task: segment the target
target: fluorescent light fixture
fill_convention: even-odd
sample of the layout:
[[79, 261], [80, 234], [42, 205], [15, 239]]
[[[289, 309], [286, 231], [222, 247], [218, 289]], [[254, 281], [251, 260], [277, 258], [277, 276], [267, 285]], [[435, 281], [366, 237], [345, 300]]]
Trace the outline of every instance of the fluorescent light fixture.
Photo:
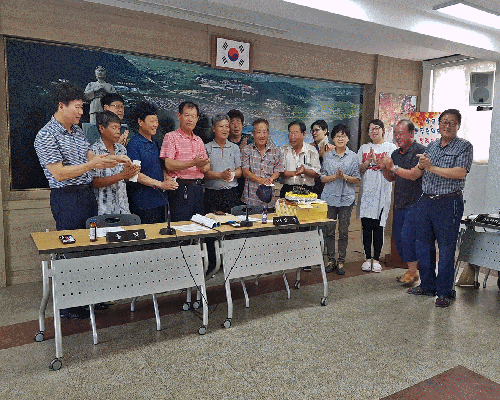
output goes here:
[[467, 21], [497, 29], [500, 29], [500, 14], [482, 7], [463, 1], [451, 1], [444, 4], [433, 7], [433, 10]]

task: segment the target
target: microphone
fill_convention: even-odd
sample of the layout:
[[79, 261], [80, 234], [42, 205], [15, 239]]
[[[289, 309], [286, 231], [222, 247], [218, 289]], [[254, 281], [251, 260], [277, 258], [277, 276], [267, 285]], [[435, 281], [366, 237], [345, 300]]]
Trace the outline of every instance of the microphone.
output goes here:
[[159, 233], [162, 235], [175, 235], [176, 233], [175, 229], [171, 227], [171, 219], [170, 202], [169, 202], [167, 197], [162, 193], [162, 191], [155, 187], [154, 189], [166, 200], [167, 200], [167, 207], [165, 210], [165, 219], [167, 220], [168, 226], [160, 229]]
[[[246, 208], [246, 219], [240, 222], [240, 226], [243, 227], [251, 227], [253, 226], [253, 222], [249, 220], [249, 206], [247, 203]], [[247, 202], [249, 199], [249, 191], [250, 181], [248, 178], [247, 193]]]

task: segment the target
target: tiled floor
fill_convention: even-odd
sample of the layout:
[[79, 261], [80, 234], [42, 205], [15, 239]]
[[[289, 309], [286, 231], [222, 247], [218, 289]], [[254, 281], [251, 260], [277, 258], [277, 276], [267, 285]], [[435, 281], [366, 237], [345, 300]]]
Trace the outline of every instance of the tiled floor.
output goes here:
[[[162, 317], [163, 331], [157, 332], [152, 318], [98, 330], [100, 343], [94, 347], [90, 331], [63, 337], [64, 354], [62, 370], [56, 372], [48, 370], [48, 364], [54, 357], [54, 341], [49, 339], [41, 343], [32, 343], [0, 350], [0, 399], [333, 399], [377, 399], [387, 396], [460, 365], [500, 384], [500, 338], [499, 321], [500, 297], [495, 278], [490, 278], [487, 289], [457, 288], [457, 299], [448, 310], [436, 308], [432, 298], [407, 295], [394, 278], [403, 271], [387, 269], [380, 274], [358, 272], [359, 263], [351, 263], [346, 278], [330, 280], [328, 305], [321, 308], [322, 284], [314, 283], [319, 271], [303, 273], [304, 283], [299, 290], [292, 290], [291, 299], [286, 299], [286, 292], [267, 290], [282, 278], [262, 277], [256, 289], [250, 280], [247, 285], [253, 296], [247, 310], [242, 299], [235, 300], [233, 326], [227, 330], [221, 327], [228, 311], [225, 303], [211, 306], [207, 335], [201, 336], [196, 332], [202, 321], [193, 312], [174, 312]], [[16, 323], [28, 330], [36, 329], [36, 318], [41, 285], [31, 284], [0, 289], [1, 332]]]

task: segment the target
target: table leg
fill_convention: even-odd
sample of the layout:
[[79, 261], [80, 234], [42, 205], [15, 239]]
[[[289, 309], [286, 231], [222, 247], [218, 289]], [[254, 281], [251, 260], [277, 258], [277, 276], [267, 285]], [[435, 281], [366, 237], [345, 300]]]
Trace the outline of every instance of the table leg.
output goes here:
[[35, 341], [43, 341], [43, 339], [45, 328], [45, 311], [47, 306], [48, 300], [50, 294], [49, 273], [49, 261], [42, 261], [42, 276], [43, 292], [42, 299], [39, 311], [39, 331], [35, 337]]
[[158, 303], [156, 297], [157, 296], [153, 293], [152, 295], [154, 307], [156, 322], [156, 327], [157, 331], [160, 331], [161, 329], [161, 324], [159, 310]]
[[93, 339], [94, 346], [98, 344], [98, 336], [97, 332], [95, 316], [94, 310], [94, 306], [95, 305], [91, 304], [89, 305], [90, 315], [91, 325], [92, 329]]

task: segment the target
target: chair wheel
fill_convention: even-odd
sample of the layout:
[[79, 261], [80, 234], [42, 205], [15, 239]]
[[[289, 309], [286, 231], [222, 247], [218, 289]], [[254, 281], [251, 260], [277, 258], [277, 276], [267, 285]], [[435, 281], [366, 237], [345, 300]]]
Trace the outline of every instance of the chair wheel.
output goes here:
[[55, 371], [59, 370], [62, 366], [62, 361], [60, 359], [56, 358], [53, 360], [52, 360], [49, 366], [50, 369]]
[[37, 332], [34, 338], [35, 341], [38, 342], [42, 342], [44, 339], [44, 332], [42, 331], [38, 331], [40, 332]]
[[225, 328], [230, 328], [231, 326], [231, 319], [229, 318], [227, 318], [222, 325]]
[[327, 304], [326, 297], [323, 297], [321, 300], [320, 304], [322, 305], [320, 306], [326, 306]]
[[191, 305], [191, 303], [189, 302], [185, 302], [182, 307], [183, 312], [184, 311], [188, 311], [190, 309]]
[[194, 309], [198, 309], [200, 306], [200, 301], [196, 301], [192, 304], [192, 308]]
[[199, 329], [198, 332], [201, 336], [202, 335], [206, 334], [207, 329], [206, 325], [202, 325]]
[[296, 281], [294, 285], [294, 289], [300, 289], [300, 281]]

